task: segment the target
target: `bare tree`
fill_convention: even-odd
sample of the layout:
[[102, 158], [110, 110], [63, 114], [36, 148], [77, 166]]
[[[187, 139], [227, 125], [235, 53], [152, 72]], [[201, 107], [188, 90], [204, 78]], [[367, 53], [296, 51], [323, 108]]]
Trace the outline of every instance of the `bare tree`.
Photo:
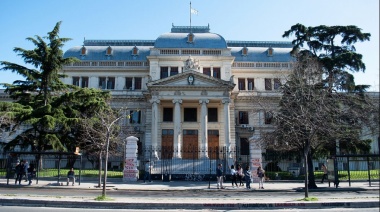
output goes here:
[[363, 126], [373, 127], [373, 114], [379, 114], [376, 108], [363, 93], [342, 93], [336, 92], [332, 93], [330, 89], [321, 82], [323, 71], [321, 64], [317, 59], [309, 54], [300, 55], [297, 62], [293, 63], [293, 69], [286, 81], [280, 88], [282, 96], [279, 105], [279, 109], [272, 111], [274, 122], [274, 130], [268, 133], [264, 133], [262, 137], [267, 147], [279, 150], [298, 150], [302, 151], [305, 165], [305, 197], [308, 197], [308, 187], [316, 188], [313, 169], [312, 160], [313, 152], [327, 144], [331, 144], [337, 139], [348, 138], [346, 137], [356, 138], [349, 141], [353, 143], [360, 141], [360, 132]]
[[119, 138], [120, 128], [116, 123], [125, 116], [124, 114], [120, 114], [119, 111], [115, 111], [111, 109], [105, 110], [96, 112], [94, 117], [86, 117], [81, 123], [81, 136], [79, 140], [81, 145], [85, 150], [87, 155], [94, 156], [97, 158], [99, 165], [99, 173], [98, 186], [101, 187], [101, 178], [102, 162], [104, 157], [105, 163], [104, 162], [103, 184], [103, 191], [102, 195], [105, 196], [106, 194], [105, 190], [106, 186], [107, 176], [107, 169], [108, 159], [109, 155], [115, 155], [120, 154], [121, 143]]

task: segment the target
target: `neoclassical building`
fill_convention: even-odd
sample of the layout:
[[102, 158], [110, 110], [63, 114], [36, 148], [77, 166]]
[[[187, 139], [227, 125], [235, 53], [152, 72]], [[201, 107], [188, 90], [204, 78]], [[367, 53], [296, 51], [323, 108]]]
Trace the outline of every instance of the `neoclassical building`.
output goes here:
[[239, 148], [239, 158], [246, 156], [247, 161], [250, 153], [249, 139], [259, 135], [261, 131], [271, 127], [271, 118], [261, 103], [269, 105], [277, 105], [278, 95], [275, 91], [279, 86], [282, 76], [290, 70], [292, 59], [290, 53], [292, 46], [290, 42], [254, 41], [228, 41], [218, 34], [210, 32], [209, 26], [172, 26], [171, 31], [163, 34], [154, 40], [85, 40], [82, 46], [73, 47], [65, 52], [64, 57], [76, 57], [81, 61], [64, 67], [63, 71], [68, 77], [64, 79], [65, 83], [79, 86], [109, 90], [112, 95], [112, 106], [116, 108], [127, 107], [131, 117], [121, 125], [131, 134], [139, 138], [139, 148], [151, 147], [156, 150], [167, 146], [174, 154], [165, 155], [155, 152], [157, 158], [169, 157], [186, 159], [195, 156], [187, 154], [187, 149], [196, 148], [200, 150], [195, 157], [199, 158], [216, 157], [208, 154], [208, 149], [224, 147], [230, 149]]

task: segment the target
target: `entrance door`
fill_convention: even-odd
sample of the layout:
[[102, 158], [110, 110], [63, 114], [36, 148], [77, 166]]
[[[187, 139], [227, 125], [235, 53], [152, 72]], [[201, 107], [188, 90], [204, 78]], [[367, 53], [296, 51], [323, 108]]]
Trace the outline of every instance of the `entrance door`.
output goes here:
[[199, 150], [198, 145], [198, 130], [183, 130], [183, 150], [182, 155], [183, 159], [198, 159], [198, 154]]
[[161, 154], [161, 158], [164, 159], [170, 159], [173, 157], [174, 135], [174, 130], [170, 129], [163, 129], [162, 132], [162, 137]]
[[219, 150], [220, 152], [219, 145], [219, 131], [217, 130], [208, 130], [208, 155], [210, 159], [219, 159]]

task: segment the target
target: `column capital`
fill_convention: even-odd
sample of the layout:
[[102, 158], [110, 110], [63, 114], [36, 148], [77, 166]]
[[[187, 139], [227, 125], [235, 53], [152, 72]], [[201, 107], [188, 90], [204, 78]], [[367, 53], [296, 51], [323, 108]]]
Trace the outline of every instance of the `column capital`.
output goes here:
[[159, 104], [160, 102], [161, 101], [157, 98], [152, 98], [150, 101], [150, 103], [155, 104], [153, 103]]
[[227, 104], [231, 102], [231, 100], [229, 99], [222, 99], [222, 103], [225, 104]]
[[182, 99], [173, 99], [172, 101], [175, 105], [177, 103], [182, 104]]
[[208, 104], [209, 102], [209, 100], [207, 99], [200, 99], [199, 102], [199, 104]]

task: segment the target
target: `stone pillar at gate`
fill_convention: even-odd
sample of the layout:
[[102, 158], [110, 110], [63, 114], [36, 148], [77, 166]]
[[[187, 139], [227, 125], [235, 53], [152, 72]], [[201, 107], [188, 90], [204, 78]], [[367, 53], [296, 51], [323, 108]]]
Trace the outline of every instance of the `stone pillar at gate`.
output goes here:
[[123, 173], [123, 180], [124, 182], [131, 181], [137, 181], [138, 177], [138, 172], [137, 165], [138, 165], [137, 160], [138, 145], [137, 144], [138, 138], [137, 138], [133, 136], [130, 136], [126, 138], [125, 157]]
[[200, 157], [203, 158], [208, 157], [207, 151], [208, 147], [208, 126], [207, 124], [208, 120], [208, 116], [207, 105], [209, 102], [210, 101], [206, 99], [202, 99], [198, 101], [201, 105], [201, 125], [200, 129], [201, 137], [201, 153]]
[[182, 104], [182, 100], [178, 99], [176, 99], [172, 101], [175, 105], [174, 110], [174, 153], [173, 157], [176, 158], [181, 158], [181, 119], [180, 104]]
[[157, 146], [158, 134], [158, 122], [159, 118], [158, 105], [160, 102], [160, 101], [157, 97], [153, 97], [151, 101], [150, 101], [152, 104], [152, 127], [151, 142], [152, 148], [154, 152], [154, 158], [158, 160]]
[[[250, 157], [250, 167], [252, 174], [252, 178], [253, 182], [259, 182], [259, 179], [257, 175], [257, 168], [260, 166], [262, 166], [262, 152], [260, 140], [260, 136], [258, 135], [254, 135], [250, 138], [249, 139]], [[263, 167], [262, 167], [263, 169], [265, 168]]]
[[228, 99], [223, 99], [222, 102], [224, 106], [224, 118], [225, 126], [224, 124], [225, 138], [225, 144], [227, 148], [228, 153], [228, 157], [230, 158], [232, 157], [231, 152], [230, 135], [230, 115], [229, 106], [230, 100]]

